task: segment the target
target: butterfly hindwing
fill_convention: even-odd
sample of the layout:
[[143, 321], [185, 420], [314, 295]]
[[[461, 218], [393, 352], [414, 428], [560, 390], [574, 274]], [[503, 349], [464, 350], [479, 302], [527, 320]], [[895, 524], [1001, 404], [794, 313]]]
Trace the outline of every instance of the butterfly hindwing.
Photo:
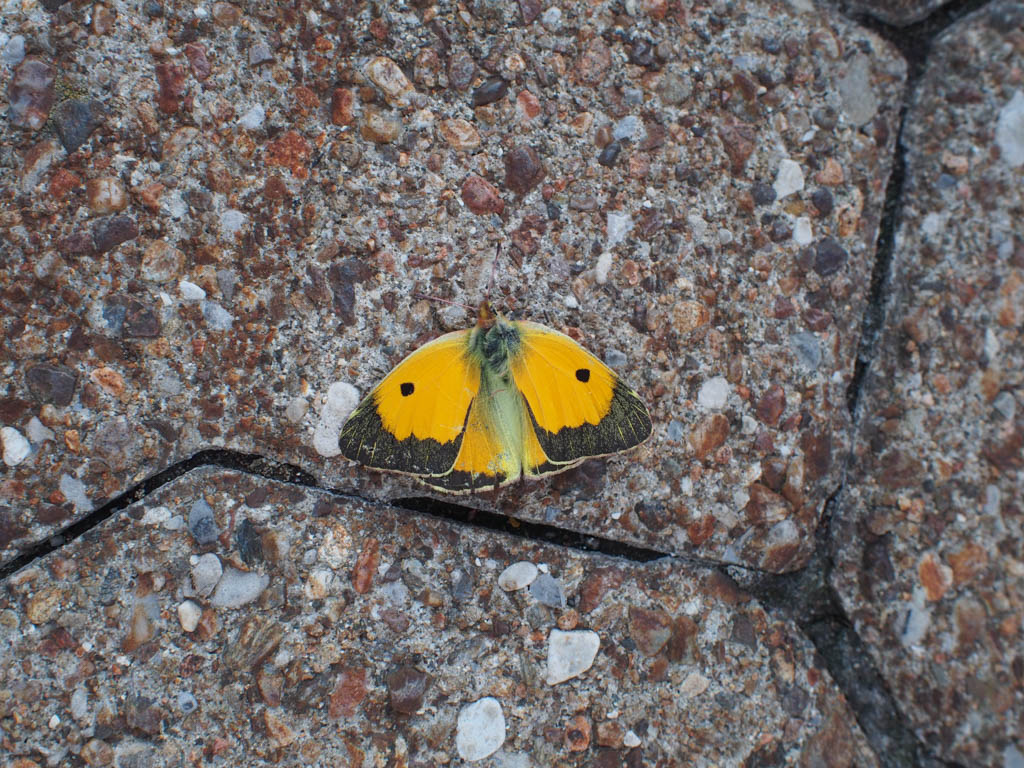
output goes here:
[[515, 384], [523, 396], [537, 440], [551, 466], [532, 467], [534, 475], [562, 469], [587, 457], [607, 455], [643, 443], [651, 433], [652, 425], [646, 408], [638, 396], [608, 366], [567, 336], [542, 325], [529, 322], [514, 323], [520, 335], [519, 349], [509, 359]]
[[445, 476], [451, 472], [461, 448], [469, 411], [480, 385], [480, 366], [468, 352], [469, 331], [457, 331], [440, 337], [416, 350], [396, 366], [360, 404], [344, 426], [339, 439], [339, 446], [343, 455], [371, 467], [431, 477]]

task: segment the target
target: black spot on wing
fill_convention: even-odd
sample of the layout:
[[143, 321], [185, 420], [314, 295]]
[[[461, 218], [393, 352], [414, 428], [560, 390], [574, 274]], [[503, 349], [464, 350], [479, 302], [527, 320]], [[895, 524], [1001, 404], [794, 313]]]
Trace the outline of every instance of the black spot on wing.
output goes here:
[[454, 464], [461, 446], [465, 427], [453, 441], [445, 443], [429, 438], [421, 440], [411, 436], [401, 441], [384, 428], [372, 394], [363, 401], [345, 424], [339, 438], [339, 445], [342, 455], [370, 467], [419, 475], [436, 475], [448, 472]]
[[554, 432], [549, 432], [539, 426], [524, 397], [524, 403], [529, 411], [532, 424], [540, 444], [549, 460], [556, 465], [577, 461], [585, 457], [605, 455], [628, 449], [641, 443], [651, 434], [652, 426], [648, 411], [638, 396], [620, 381], [615, 382], [611, 406], [607, 415], [597, 424], [584, 423], [578, 427], [567, 427]]
[[400, 386], [400, 391], [403, 397], [407, 397], [412, 395], [415, 390], [415, 385], [411, 382], [403, 382]]
[[575, 375], [577, 380], [584, 383], [588, 382], [590, 377], [590, 370], [585, 368], [581, 368], [576, 370]]

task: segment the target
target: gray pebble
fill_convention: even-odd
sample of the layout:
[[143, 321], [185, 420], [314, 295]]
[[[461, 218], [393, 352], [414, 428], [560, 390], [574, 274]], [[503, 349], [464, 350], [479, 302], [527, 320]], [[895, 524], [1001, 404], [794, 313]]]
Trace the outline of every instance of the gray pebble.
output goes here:
[[220, 532], [215, 522], [213, 510], [205, 500], [199, 499], [193, 505], [188, 516], [188, 526], [191, 533], [198, 544], [203, 545], [215, 542]]

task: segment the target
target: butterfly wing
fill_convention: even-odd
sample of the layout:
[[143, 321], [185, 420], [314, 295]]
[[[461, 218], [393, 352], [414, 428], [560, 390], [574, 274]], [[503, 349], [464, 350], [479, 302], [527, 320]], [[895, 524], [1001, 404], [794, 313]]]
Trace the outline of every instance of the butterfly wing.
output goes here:
[[560, 470], [589, 457], [606, 455], [630, 448], [644, 442], [652, 431], [650, 416], [639, 396], [624, 383], [618, 375], [596, 357], [567, 336], [537, 323], [516, 322], [520, 337], [519, 351], [509, 359], [513, 378], [526, 403], [537, 440], [547, 459], [547, 466], [539, 463], [527, 467], [527, 472], [537, 475]]
[[445, 476], [450, 473], [461, 448], [470, 407], [480, 387], [480, 366], [468, 352], [470, 330], [446, 334], [424, 345], [402, 360], [358, 406], [344, 426], [338, 441], [342, 455], [371, 467], [429, 477]]

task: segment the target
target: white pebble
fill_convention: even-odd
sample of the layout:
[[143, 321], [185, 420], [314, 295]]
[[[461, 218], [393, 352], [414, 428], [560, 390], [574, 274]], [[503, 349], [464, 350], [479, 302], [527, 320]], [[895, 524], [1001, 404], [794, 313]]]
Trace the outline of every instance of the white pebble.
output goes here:
[[239, 210], [229, 209], [222, 214], [220, 218], [220, 229], [223, 236], [231, 238], [245, 226], [247, 219], [246, 215]]
[[483, 759], [495, 753], [504, 743], [506, 732], [505, 720], [500, 702], [492, 697], [486, 697], [462, 707], [458, 717], [456, 731], [456, 746], [459, 756], [465, 761], [475, 761]]
[[527, 561], [519, 561], [507, 567], [498, 577], [498, 584], [503, 590], [510, 592], [522, 589], [529, 586], [537, 577], [539, 572], [537, 567], [534, 563]]
[[809, 217], [800, 217], [796, 219], [793, 231], [793, 238], [795, 243], [802, 246], [810, 244], [813, 240], [813, 232], [811, 222]]
[[788, 158], [781, 160], [775, 181], [773, 186], [777, 196], [780, 200], [789, 195], [801, 191], [804, 187], [804, 175], [801, 166], [796, 162]]
[[0, 431], [0, 441], [3, 447], [3, 461], [7, 466], [12, 467], [17, 466], [29, 455], [31, 448], [29, 441], [16, 429], [12, 427], [3, 427]]
[[62, 474], [59, 483], [59, 489], [64, 496], [74, 507], [76, 512], [91, 512], [94, 508], [92, 503], [88, 498], [86, 486], [82, 481], [67, 474]]
[[180, 293], [185, 300], [194, 301], [200, 301], [206, 298], [206, 291], [199, 286], [189, 281], [181, 280], [178, 285]]
[[213, 330], [219, 330], [226, 331], [231, 329], [233, 322], [233, 316], [218, 303], [211, 301], [204, 301], [202, 304], [202, 310], [205, 320]]
[[239, 118], [238, 123], [244, 128], [248, 130], [256, 130], [262, 126], [266, 115], [264, 107], [258, 104], [251, 108], [243, 115]]
[[575, 296], [571, 294], [567, 294], [564, 298], [563, 301], [565, 305], [568, 309], [576, 309], [580, 306], [578, 301]]
[[628, 730], [623, 738], [623, 746], [627, 748], [635, 748], [641, 744], [641, 740], [634, 731]]
[[731, 388], [727, 380], [723, 377], [718, 376], [710, 379], [703, 383], [698, 393], [698, 404], [703, 408], [709, 410], [721, 409], [725, 407]]
[[288, 404], [285, 410], [285, 416], [291, 423], [295, 424], [301, 421], [308, 411], [308, 401], [302, 397], [294, 397]]
[[38, 444], [47, 441], [51, 441], [55, 440], [55, 433], [44, 425], [37, 417], [33, 416], [28, 423], [26, 430], [27, 436], [30, 442], [34, 444]]
[[54, 730], [59, 727], [61, 723], [61, 718], [55, 714], [51, 716], [48, 722], [48, 725], [51, 730]]
[[684, 680], [680, 686], [679, 693], [682, 698], [690, 698], [702, 694], [708, 687], [710, 681], [704, 676], [697, 672], [691, 672]]
[[83, 720], [88, 714], [88, 694], [86, 690], [83, 686], [79, 685], [74, 691], [70, 699], [70, 711], [74, 720]]
[[184, 600], [177, 608], [178, 618], [183, 630], [188, 633], [195, 631], [201, 617], [201, 607], [195, 602], [191, 600]]
[[338, 439], [345, 421], [359, 403], [359, 393], [352, 385], [345, 382], [335, 382], [328, 390], [325, 402], [313, 436], [313, 447], [321, 456], [332, 457], [340, 454]]
[[607, 246], [610, 249], [619, 243], [624, 241], [627, 235], [633, 228], [634, 224], [630, 215], [610, 211], [607, 215], [607, 222], [606, 226], [608, 239]]
[[158, 525], [166, 523], [171, 518], [171, 511], [165, 506], [155, 506], [157, 507], [148, 508], [145, 512], [141, 522], [147, 525]]
[[995, 134], [995, 140], [1000, 149], [1002, 158], [1012, 167], [1024, 165], [1024, 92], [1017, 90], [1012, 98], [1000, 111]]
[[607, 283], [608, 277], [612, 264], [612, 253], [609, 251], [605, 251], [599, 256], [595, 271], [595, 278], [597, 283], [602, 285]]
[[228, 567], [224, 572], [209, 602], [215, 607], [226, 608], [238, 608], [257, 599], [269, 584], [269, 576], [252, 572], [244, 572]]
[[593, 663], [600, 645], [600, 639], [596, 632], [589, 630], [562, 631], [553, 628], [549, 636], [547, 662], [547, 684], [554, 685], [578, 676], [590, 668]]
[[206, 597], [214, 591], [223, 574], [223, 567], [217, 555], [212, 553], [206, 553], [199, 557], [192, 570], [192, 576], [193, 586], [197, 594], [201, 597]]

